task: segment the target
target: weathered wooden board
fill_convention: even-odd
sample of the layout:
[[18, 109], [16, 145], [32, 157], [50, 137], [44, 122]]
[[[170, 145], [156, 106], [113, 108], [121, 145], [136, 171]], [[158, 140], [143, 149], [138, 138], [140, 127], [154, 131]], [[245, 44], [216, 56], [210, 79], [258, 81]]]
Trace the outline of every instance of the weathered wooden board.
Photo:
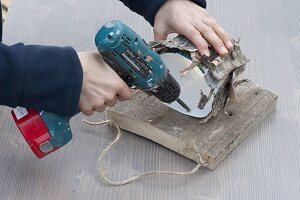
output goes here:
[[10, 0], [1, 0], [2, 5], [6, 7], [7, 8], [8, 8], [10, 4]]
[[263, 89], [251, 82], [245, 82], [237, 86], [236, 90], [239, 98], [238, 102], [230, 101], [226, 110], [231, 114], [230, 116], [222, 112], [215, 117], [204, 124], [199, 123], [199, 119], [184, 115], [169, 108], [154, 97], [149, 97], [141, 92], [137, 92], [131, 101], [119, 103], [114, 107], [108, 110], [107, 114], [109, 118], [119, 124], [120, 128], [139, 135], [154, 141], [182, 155], [199, 163], [198, 154], [194, 147], [196, 146], [203, 158], [208, 164], [206, 167], [212, 170], [245, 138], [276, 108], [278, 96], [270, 91]]
[[2, 19], [4, 22], [5, 17], [6, 19], [8, 9], [10, 4], [10, 0], [2, 0], [1, 2], [2, 16], [3, 17]]

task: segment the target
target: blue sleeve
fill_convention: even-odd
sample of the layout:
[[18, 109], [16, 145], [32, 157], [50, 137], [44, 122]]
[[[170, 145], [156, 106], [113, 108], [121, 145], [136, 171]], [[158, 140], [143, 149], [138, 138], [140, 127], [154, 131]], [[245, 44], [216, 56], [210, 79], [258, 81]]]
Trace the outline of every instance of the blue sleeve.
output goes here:
[[[1, 19], [0, 24], [0, 43], [2, 40], [2, 25], [3, 27], [2, 22], [2, 7], [0, 10], [0, 21]], [[0, 6], [3, 6], [1, 4], [1, 0], [0, 1]]]
[[0, 104], [12, 107], [20, 106], [30, 108], [34, 108], [39, 110], [43, 110], [67, 116], [71, 116], [75, 115], [77, 111], [82, 84], [82, 68], [76, 52], [72, 47], [58, 47], [31, 45], [25, 45], [21, 43], [10, 46], [0, 43]]
[[[144, 17], [153, 27], [154, 24], [154, 19], [156, 14], [159, 9], [163, 4], [166, 1], [164, 0], [119, 0], [121, 1], [129, 8], [133, 11]], [[206, 0], [193, 0], [196, 4], [204, 8], [206, 8]]]

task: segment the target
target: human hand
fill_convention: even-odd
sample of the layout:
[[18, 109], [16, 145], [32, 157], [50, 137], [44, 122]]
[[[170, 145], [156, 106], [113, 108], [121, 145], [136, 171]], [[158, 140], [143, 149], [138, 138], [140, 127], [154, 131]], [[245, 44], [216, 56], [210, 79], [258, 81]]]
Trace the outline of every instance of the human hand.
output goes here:
[[233, 45], [230, 41], [229, 34], [218, 24], [216, 20], [209, 15], [207, 11], [199, 6], [193, 2], [189, 0], [167, 0], [160, 8], [155, 16], [153, 32], [154, 32], [154, 39], [157, 41], [161, 40], [165, 40], [170, 33], [177, 33], [183, 35], [189, 39], [197, 48], [200, 54], [201, 55], [210, 56], [208, 49], [208, 43], [221, 55], [225, 55], [228, 53], [228, 49], [232, 49]]
[[83, 69], [83, 81], [81, 93], [79, 103], [79, 108], [83, 114], [88, 115], [93, 115], [94, 111], [101, 112], [105, 110], [107, 106], [111, 107], [116, 104], [117, 100], [124, 101], [130, 99], [132, 95], [130, 88], [126, 84], [117, 74], [103, 59], [103, 58], [98, 51], [93, 51], [89, 52], [83, 52], [77, 53]]

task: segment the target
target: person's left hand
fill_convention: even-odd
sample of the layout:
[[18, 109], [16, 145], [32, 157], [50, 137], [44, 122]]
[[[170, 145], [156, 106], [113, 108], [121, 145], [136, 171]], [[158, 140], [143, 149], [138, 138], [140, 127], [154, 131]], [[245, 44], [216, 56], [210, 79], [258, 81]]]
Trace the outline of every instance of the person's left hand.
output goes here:
[[197, 48], [201, 56], [205, 55], [209, 57], [208, 44], [210, 44], [220, 55], [224, 55], [228, 53], [228, 49], [234, 48], [230, 40], [229, 34], [217, 23], [215, 19], [210, 16], [207, 11], [199, 6], [193, 2], [189, 0], [167, 0], [160, 8], [155, 16], [153, 32], [154, 30], [154, 39], [157, 41], [161, 40], [165, 40], [170, 33], [177, 33], [183, 35], [189, 39]]

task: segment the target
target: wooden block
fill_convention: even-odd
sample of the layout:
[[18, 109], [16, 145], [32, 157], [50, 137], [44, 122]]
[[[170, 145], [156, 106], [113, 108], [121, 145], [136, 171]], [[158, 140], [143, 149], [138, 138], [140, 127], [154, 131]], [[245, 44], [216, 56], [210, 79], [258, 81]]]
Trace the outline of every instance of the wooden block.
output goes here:
[[6, 18], [10, 2], [10, 0], [2, 0], [1, 2], [2, 16], [2, 17], [3, 22]]
[[238, 102], [229, 101], [227, 109], [233, 115], [229, 116], [222, 112], [204, 124], [199, 123], [199, 119], [184, 115], [169, 108], [154, 97], [149, 97], [141, 92], [137, 92], [134, 96], [132, 100], [120, 103], [108, 110], [107, 114], [109, 118], [119, 124], [120, 128], [131, 132], [149, 139], [162, 145], [182, 155], [199, 163], [198, 154], [194, 147], [196, 145], [204, 160], [208, 164], [206, 167], [212, 170], [225, 159], [228, 154], [244, 139], [276, 108], [278, 96], [271, 92], [258, 86], [251, 82], [244, 82], [237, 86], [236, 91], [239, 98]]
[[2, 21], [4, 21], [7, 15], [7, 10], [2, 7], [1, 6], [2, 12]]
[[3, 7], [4, 6], [7, 10], [10, 4], [10, 0], [2, 0], [1, 2]]

